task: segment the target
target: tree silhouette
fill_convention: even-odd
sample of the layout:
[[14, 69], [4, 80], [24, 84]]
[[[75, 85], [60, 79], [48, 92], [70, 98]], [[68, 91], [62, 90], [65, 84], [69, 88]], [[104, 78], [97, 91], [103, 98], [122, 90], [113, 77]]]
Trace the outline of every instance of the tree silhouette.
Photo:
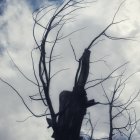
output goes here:
[[[11, 58], [11, 59], [19, 71], [27, 80], [31, 82], [38, 87], [39, 95], [38, 99], [38, 95], [33, 95], [29, 98], [34, 101], [42, 101], [46, 109], [44, 113], [38, 115], [33, 112], [27, 105], [22, 97], [16, 89], [11, 85], [2, 79], [0, 80], [9, 85], [19, 96], [24, 104], [34, 117], [41, 117], [45, 116], [48, 123], [48, 128], [51, 127], [53, 131], [52, 137], [56, 140], [77, 140], [81, 139], [80, 134], [81, 129], [83, 120], [85, 115], [87, 111], [87, 108], [98, 104], [103, 105], [109, 105], [110, 109], [109, 113], [110, 117], [110, 129], [109, 140], [112, 140], [113, 136], [113, 132], [115, 129], [119, 130], [122, 128], [116, 128], [112, 126], [112, 112], [112, 108], [114, 104], [114, 98], [115, 96], [112, 96], [112, 100], [105, 103], [101, 103], [94, 100], [95, 99], [88, 100], [86, 90], [92, 88], [96, 86], [113, 77], [112, 75], [119, 69], [125, 65], [122, 65], [113, 70], [107, 77], [98, 80], [98, 82], [85, 88], [85, 85], [90, 82], [91, 84], [94, 80], [87, 81], [89, 74], [90, 64], [92, 63], [90, 60], [91, 48], [100, 42], [102, 36], [112, 40], [132, 40], [132, 38], [115, 37], [107, 34], [107, 30], [111, 27], [124, 21], [125, 20], [115, 21], [115, 19], [119, 10], [124, 2], [122, 2], [116, 11], [109, 25], [101, 32], [94, 38], [87, 45], [83, 51], [83, 53], [79, 59], [77, 59], [75, 51], [71, 40], [69, 40], [70, 45], [72, 49], [78, 67], [75, 76], [75, 80], [73, 84], [73, 90], [69, 91], [65, 90], [60, 93], [59, 98], [59, 108], [58, 112], [55, 112], [52, 102], [50, 92], [51, 80], [58, 74], [63, 71], [68, 69], [62, 69], [53, 74], [52, 73], [52, 62], [59, 59], [59, 55], [54, 55], [54, 51], [57, 44], [76, 32], [83, 29], [78, 29], [66, 35], [63, 35], [62, 31], [65, 25], [73, 20], [74, 18], [72, 14], [78, 10], [85, 8], [85, 4], [91, 3], [83, 0], [69, 0], [59, 5], [47, 5], [40, 8], [33, 12], [33, 18], [34, 22], [33, 31], [33, 35], [36, 45], [36, 46], [31, 52], [33, 71], [36, 81], [36, 82], [29, 79], [18, 67]], [[38, 67], [38, 74], [35, 68], [35, 62], [33, 58], [33, 51], [37, 51], [39, 56]], [[42, 27], [43, 31], [42, 37], [39, 41], [35, 34], [36, 26]], [[120, 114], [124, 111], [127, 111], [127, 107], [134, 101], [130, 100], [125, 104], [117, 106], [119, 107], [123, 107]], [[48, 15], [47, 23], [43, 24], [41, 21]], [[128, 126], [132, 126], [131, 119], [128, 119], [129, 122], [125, 128]], [[53, 34], [53, 38], [54, 39], [50, 40], [52, 32]], [[116, 86], [114, 95], [117, 93]], [[121, 82], [119, 86], [123, 85]], [[105, 93], [107, 99], [109, 98]], [[120, 75], [118, 79], [122, 77]], [[136, 124], [136, 120], [134, 124]], [[133, 129], [131, 132], [133, 133]]]
[[[113, 90], [111, 91], [111, 95], [108, 95], [108, 94], [104, 88], [103, 84], [101, 84], [106, 100], [107, 98], [107, 103], [104, 104], [108, 104], [109, 108], [108, 113], [109, 111], [109, 135], [108, 140], [114, 140], [112, 139], [118, 135], [118, 134], [123, 135], [129, 140], [133, 139], [132, 138], [132, 135], [134, 132], [136, 128], [137, 124], [139, 120], [136, 115], [135, 108], [132, 107], [132, 105], [136, 100], [139, 95], [139, 91], [135, 94], [130, 96], [126, 101], [121, 101], [121, 97], [126, 86], [126, 82], [128, 81], [130, 77], [131, 77], [136, 73], [134, 73], [126, 78], [124, 78], [124, 71], [116, 78], [114, 86], [113, 85]], [[121, 124], [117, 123], [118, 121], [122, 122]]]

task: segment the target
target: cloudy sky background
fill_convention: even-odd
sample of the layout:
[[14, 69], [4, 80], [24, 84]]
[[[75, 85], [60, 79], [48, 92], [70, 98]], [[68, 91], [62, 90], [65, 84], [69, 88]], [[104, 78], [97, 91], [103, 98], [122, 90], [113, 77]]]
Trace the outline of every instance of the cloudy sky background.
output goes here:
[[[27, 103], [33, 110], [34, 112], [39, 113], [44, 110], [41, 104], [35, 104], [29, 100], [28, 96], [37, 93], [37, 88], [29, 82], [27, 82], [17, 70], [7, 54], [6, 47], [14, 60], [19, 67], [29, 78], [34, 80], [31, 63], [30, 53], [35, 44], [32, 35], [33, 20], [32, 19], [32, 11], [39, 6], [49, 1], [43, 0], [6, 0], [0, 0], [0, 39], [1, 37], [0, 46], [0, 76], [14, 86], [21, 94]], [[113, 36], [126, 37], [135, 37], [136, 41], [112, 41], [107, 39], [93, 48], [92, 53], [91, 60], [95, 61], [104, 56], [108, 66], [101, 62], [92, 64], [90, 71], [91, 73], [89, 79], [105, 76], [115, 68], [128, 61], [130, 62], [127, 66], [126, 76], [127, 75], [140, 70], [139, 62], [140, 60], [140, 46], [139, 48], [140, 40], [140, 19], [139, 15], [140, 11], [140, 0], [127, 0], [122, 7], [117, 15], [116, 20], [129, 19], [123, 23], [116, 25], [107, 32]], [[22, 123], [16, 122], [23, 120], [31, 115], [26, 109], [19, 98], [11, 89], [1, 82], [0, 83], [0, 90], [1, 88], [0, 97], [0, 139], [5, 140], [40, 140], [50, 140], [51, 130], [47, 129], [45, 118], [35, 118], [33, 117]], [[67, 33], [80, 27], [86, 27], [86, 29], [79, 32], [70, 37], [73, 43], [78, 59], [92, 38], [93, 38], [100, 32], [110, 23], [115, 12], [122, 0], [99, 0], [87, 8], [78, 12], [77, 15], [79, 15], [76, 22], [68, 24], [65, 28], [65, 32]], [[71, 69], [57, 76], [51, 87], [52, 98], [57, 112], [58, 106], [58, 99], [59, 93], [63, 90], [71, 90], [73, 85], [73, 81], [77, 64], [74, 60], [68, 40], [66, 40], [59, 44], [55, 52], [57, 54], [62, 53], [63, 59], [57, 61], [54, 65], [54, 70], [57, 70], [61, 68], [69, 68]], [[107, 114], [107, 108], [94, 107], [90, 108], [93, 125], [97, 121], [99, 122], [95, 130], [96, 137], [106, 136], [108, 124], [104, 123], [108, 121]], [[139, 90], [140, 74], [138, 73], [130, 79], [122, 100], [124, 100], [132, 93]], [[93, 89], [87, 90], [89, 98], [94, 98], [100, 101], [104, 101], [102, 89], [101, 91], [100, 86]], [[134, 140], [139, 140], [140, 125], [138, 125]], [[137, 117], [140, 118], [139, 107], [140, 103], [136, 101], [135, 105], [137, 113]], [[106, 89], [111, 89], [113, 85], [111, 81], [105, 83]], [[37, 35], [42, 32], [39, 28], [37, 34]], [[99, 116], [107, 116], [103, 118]], [[36, 61], [37, 63], [37, 57], [35, 57]]]

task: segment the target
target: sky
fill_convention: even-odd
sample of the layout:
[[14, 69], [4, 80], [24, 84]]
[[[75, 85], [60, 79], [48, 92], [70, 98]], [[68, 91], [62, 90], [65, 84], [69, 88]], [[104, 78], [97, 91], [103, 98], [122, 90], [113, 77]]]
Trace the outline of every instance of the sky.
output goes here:
[[[55, 1], [39, 0], [0, 0], [0, 39], [1, 37], [0, 46], [0, 77], [7, 81], [17, 89], [25, 100], [26, 102], [33, 111], [39, 114], [44, 110], [44, 108], [41, 103], [37, 104], [30, 101], [29, 96], [37, 93], [37, 88], [25, 79], [18, 71], [10, 59], [6, 51], [7, 49], [14, 61], [25, 74], [28, 78], [35, 80], [32, 69], [30, 53], [35, 44], [32, 33], [33, 26], [32, 13], [38, 7], [51, 2], [55, 5]], [[122, 6], [116, 17], [116, 21], [127, 19], [125, 22], [116, 25], [109, 29], [107, 33], [113, 36], [122, 37], [134, 37], [136, 41], [126, 41], [122, 40], [114, 41], [107, 39], [99, 43], [91, 49], [91, 60], [96, 61], [104, 56], [106, 63], [100, 62], [91, 64], [89, 79], [103, 77], [110, 73], [114, 69], [124, 63], [129, 61], [126, 68], [126, 75], [129, 75], [140, 70], [140, 46], [139, 48], [140, 40], [140, 0], [127, 0]], [[40, 140], [52, 140], [50, 138], [52, 131], [47, 129], [47, 126], [45, 118], [37, 118], [31, 117], [24, 122], [19, 122], [32, 115], [27, 110], [19, 98], [8, 86], [1, 82], [0, 83], [0, 140]], [[84, 49], [94, 37], [95, 37], [110, 23], [115, 12], [122, 1], [120, 0], [98, 0], [88, 7], [82, 10], [77, 11], [77, 17], [76, 21], [69, 24], [64, 28], [63, 32], [67, 33], [83, 27], [87, 27], [79, 32], [78, 32], [69, 37], [73, 44], [78, 58], [80, 57]], [[53, 101], [56, 112], [58, 108], [58, 101], [59, 93], [63, 90], [72, 90], [74, 77], [75, 75], [77, 64], [74, 59], [71, 48], [69, 44], [69, 40], [68, 38], [59, 43], [55, 53], [62, 55], [62, 58], [53, 64], [54, 71], [64, 68], [70, 68], [70, 70], [59, 74], [53, 82], [51, 89], [51, 97]], [[90, 109], [93, 126], [98, 121], [97, 126], [95, 129], [95, 136], [98, 137], [106, 136], [108, 129], [107, 107], [103, 107], [97, 106]], [[140, 77], [140, 73], [138, 72], [127, 82], [126, 89], [122, 97], [122, 101], [128, 98], [131, 94], [135, 94], [139, 89]], [[106, 101], [103, 97], [103, 92], [100, 86], [98, 86], [93, 89], [87, 90], [88, 98], [93, 98], [98, 101]], [[140, 124], [138, 124], [133, 140], [139, 140], [140, 136]], [[112, 89], [113, 83], [111, 80], [104, 83], [104, 85], [108, 92]], [[135, 102], [134, 107], [136, 108], [137, 118], [140, 118], [139, 108], [140, 104], [139, 102]], [[36, 35], [39, 39], [42, 31], [39, 27], [36, 31]], [[38, 55], [34, 53], [36, 65], [38, 64]], [[124, 139], [126, 138], [118, 136], [118, 139]], [[120, 120], [118, 123], [122, 123]], [[122, 70], [122, 68], [118, 73]]]

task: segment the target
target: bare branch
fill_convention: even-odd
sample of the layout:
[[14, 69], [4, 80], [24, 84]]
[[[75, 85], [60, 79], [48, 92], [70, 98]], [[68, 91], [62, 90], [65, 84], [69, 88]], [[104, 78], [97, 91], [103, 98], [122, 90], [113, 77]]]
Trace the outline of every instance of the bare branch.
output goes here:
[[126, 64], [129, 62], [125, 63], [122, 65], [118, 67], [114, 70], [105, 78], [101, 81], [93, 85], [86, 88], [84, 89], [86, 90], [90, 88], [92, 88], [102, 83], [108, 79], [109, 79], [110, 76], [119, 69], [126, 65]]
[[7, 85], [14, 91], [15, 91], [15, 92], [20, 98], [25, 106], [32, 115], [36, 117], [41, 117], [46, 116], [46, 114], [36, 115], [36, 114], [32, 112], [32, 110], [28, 107], [23, 98], [17, 90], [11, 85], [7, 82], [1, 78], [0, 79], [1, 81]]
[[39, 85], [37, 84], [28, 78], [19, 68], [15, 63], [11, 56], [10, 55], [7, 49], [6, 50], [8, 55], [14, 65], [24, 78], [28, 81], [37, 86]]

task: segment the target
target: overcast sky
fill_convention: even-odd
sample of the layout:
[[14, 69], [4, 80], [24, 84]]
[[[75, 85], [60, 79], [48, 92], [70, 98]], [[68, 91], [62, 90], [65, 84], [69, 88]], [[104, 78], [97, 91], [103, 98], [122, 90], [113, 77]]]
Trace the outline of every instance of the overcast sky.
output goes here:
[[[37, 88], [29, 82], [26, 81], [14, 66], [9, 57], [6, 50], [7, 49], [17, 65], [29, 78], [34, 80], [31, 62], [30, 52], [35, 45], [32, 34], [33, 21], [32, 18], [32, 11], [45, 3], [50, 3], [46, 0], [0, 0], [0, 72], [0, 76], [7, 81], [17, 89], [23, 97], [27, 103], [37, 114], [41, 113], [44, 109], [41, 104], [36, 104], [30, 101], [29, 96], [37, 93]], [[102, 62], [92, 64], [90, 71], [90, 75], [89, 79], [103, 77], [110, 73], [115, 68], [128, 61], [130, 62], [127, 66], [126, 75], [133, 73], [140, 70], [140, 41], [140, 0], [127, 0], [122, 6], [116, 18], [116, 22], [123, 19], [129, 19], [122, 23], [114, 26], [107, 33], [113, 36], [124, 37], [135, 37], [135, 41], [114, 41], [106, 39], [102, 42], [96, 45], [91, 51], [91, 60], [95, 61], [105, 56], [106, 65]], [[36, 118], [32, 117], [24, 122], [17, 122], [25, 119], [31, 115], [24, 106], [19, 97], [7, 86], [1, 82], [0, 83], [0, 139], [3, 140], [50, 140], [51, 130], [48, 130], [45, 118]], [[97, 0], [97, 2], [92, 4], [88, 8], [81, 10], [77, 13], [78, 17], [76, 22], [67, 25], [63, 31], [67, 33], [78, 28], [86, 27], [86, 28], [70, 37], [73, 43], [78, 59], [85, 48], [95, 36], [96, 36], [110, 23], [115, 12], [122, 1], [120, 0]], [[73, 86], [73, 82], [77, 64], [74, 59], [69, 43], [68, 38], [65, 41], [59, 44], [55, 52], [57, 54], [62, 54], [62, 59], [53, 64], [54, 71], [63, 68], [69, 68], [71, 69], [57, 76], [51, 87], [51, 97], [53, 101], [56, 112], [58, 108], [58, 101], [59, 93], [63, 90], [71, 90]], [[106, 115], [107, 111], [107, 108], [94, 107], [90, 109], [93, 125], [98, 121], [97, 128], [95, 129], [96, 137], [106, 136], [108, 129], [107, 121], [109, 120]], [[124, 93], [123, 100], [129, 96], [139, 90], [140, 74], [136, 73], [128, 82]], [[88, 98], [95, 98], [95, 100], [104, 101], [103, 94], [100, 86], [96, 87], [96, 88], [88, 90]], [[134, 140], [139, 140], [140, 136], [140, 123], [137, 128]], [[140, 103], [136, 102], [134, 106], [136, 107], [137, 117], [140, 118], [140, 114], [139, 109]], [[105, 83], [106, 89], [112, 89], [113, 84], [110, 81]], [[39, 28], [36, 33], [37, 37], [42, 32]], [[35, 57], [37, 64], [38, 62], [37, 57]], [[106, 117], [102, 118], [99, 116], [106, 116]], [[55, 4], [55, 0], [52, 3]]]

